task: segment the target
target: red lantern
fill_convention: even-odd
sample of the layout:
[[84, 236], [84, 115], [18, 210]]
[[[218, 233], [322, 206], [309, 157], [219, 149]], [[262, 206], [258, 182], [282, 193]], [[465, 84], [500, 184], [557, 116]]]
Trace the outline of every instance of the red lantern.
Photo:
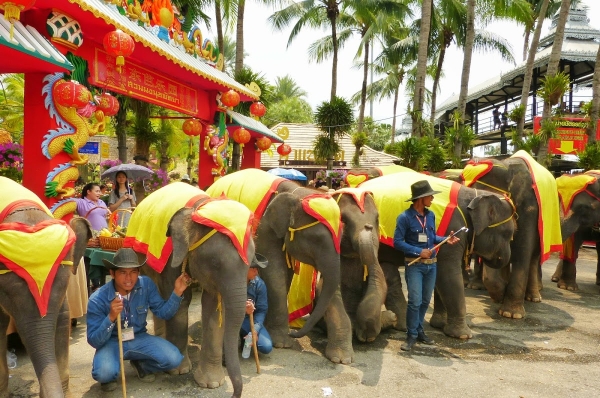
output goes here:
[[120, 106], [118, 100], [113, 96], [108, 93], [104, 93], [96, 98], [97, 102], [97, 109], [103, 111], [104, 115], [110, 117], [116, 115], [118, 111]]
[[263, 103], [259, 102], [254, 102], [250, 107], [250, 111], [251, 115], [256, 117], [259, 118], [265, 115], [267, 109]]
[[287, 144], [283, 143], [285, 144], [281, 144], [277, 149], [277, 152], [282, 156], [286, 156], [290, 154], [292, 150], [291, 146]]
[[240, 127], [234, 131], [232, 136], [234, 141], [239, 144], [245, 144], [249, 142], [251, 138], [251, 136], [249, 132], [244, 127]]
[[271, 145], [271, 140], [267, 137], [265, 137], [263, 136], [256, 141], [256, 145], [259, 150], [261, 151], [265, 151], [269, 149]]
[[187, 119], [183, 124], [182, 128], [185, 134], [189, 136], [198, 136], [202, 133], [203, 127], [201, 123], [198, 119], [192, 119], [194, 118], [190, 119]]
[[128, 34], [118, 29], [108, 33], [104, 36], [103, 43], [104, 48], [108, 54], [115, 56], [116, 58], [117, 71], [121, 74], [121, 68], [125, 63], [124, 57], [128, 57], [133, 53], [135, 46], [134, 41], [129, 34]]
[[54, 85], [53, 90], [53, 94], [54, 102], [62, 106], [69, 107], [81, 108], [89, 104], [92, 99], [92, 95], [86, 87], [73, 80], [69, 81], [61, 80]]
[[4, 10], [4, 18], [11, 23], [10, 36], [11, 42], [13, 38], [13, 23], [20, 20], [20, 13], [25, 11], [33, 7], [35, 0], [0, 0], [0, 10]]
[[224, 106], [232, 108], [238, 105], [240, 101], [240, 97], [238, 93], [234, 90], [230, 90], [224, 93], [223, 93], [221, 97], [221, 101]]

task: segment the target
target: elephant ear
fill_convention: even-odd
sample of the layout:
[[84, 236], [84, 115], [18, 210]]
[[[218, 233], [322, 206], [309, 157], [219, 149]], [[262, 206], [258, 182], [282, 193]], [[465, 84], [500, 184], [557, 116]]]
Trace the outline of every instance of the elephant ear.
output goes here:
[[87, 245], [88, 241], [92, 238], [92, 232], [91, 225], [88, 220], [82, 217], [73, 217], [70, 222], [70, 226], [73, 230], [76, 236], [76, 241], [73, 250], [73, 273], [76, 274], [79, 263], [85, 252]]
[[261, 220], [261, 223], [266, 222], [273, 230], [278, 238], [283, 239], [288, 231], [289, 226], [293, 224], [293, 215], [300, 205], [300, 201], [298, 197], [291, 193], [278, 193], [269, 204], [265, 211]]
[[496, 196], [492, 194], [487, 194], [475, 197], [468, 205], [468, 209], [470, 210], [471, 218], [475, 235], [481, 234], [486, 227], [490, 226], [495, 221], [499, 220], [500, 216], [499, 214], [502, 207], [502, 201]]
[[171, 257], [171, 267], [175, 268], [182, 264], [189, 251], [189, 247], [191, 228], [193, 223], [191, 216], [193, 210], [190, 208], [183, 208], [174, 214], [169, 223], [166, 236], [171, 237], [173, 249]]

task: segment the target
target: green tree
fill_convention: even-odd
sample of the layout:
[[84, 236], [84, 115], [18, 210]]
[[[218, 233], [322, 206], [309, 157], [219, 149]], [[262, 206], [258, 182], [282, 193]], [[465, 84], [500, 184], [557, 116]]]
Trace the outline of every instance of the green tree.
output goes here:
[[340, 12], [338, 0], [306, 0], [298, 3], [290, 1], [290, 5], [275, 13], [269, 17], [269, 21], [276, 30], [283, 30], [294, 21], [296, 21], [293, 27], [288, 40], [288, 47], [299, 34], [305, 26], [312, 28], [320, 29], [328, 27], [331, 29], [332, 77], [330, 100], [331, 104], [335, 100], [337, 89], [338, 40], [337, 35], [337, 19]]
[[387, 124], [380, 124], [375, 122], [369, 117], [365, 117], [364, 126], [363, 132], [365, 132], [368, 139], [367, 140], [366, 144], [373, 149], [378, 151], [382, 151], [387, 143], [390, 139], [392, 135], [392, 130], [391, 125]]
[[421, 19], [418, 44], [419, 42], [416, 70], [414, 96], [413, 105], [411, 114], [412, 122], [412, 137], [418, 137], [422, 136], [421, 124], [425, 92], [425, 80], [427, 72], [427, 63], [429, 43], [431, 23], [433, 4], [433, 0], [422, 0], [421, 9]]
[[596, 141], [596, 127], [598, 122], [600, 111], [600, 46], [597, 52], [596, 60], [593, 77], [592, 92], [592, 99], [589, 112], [590, 124], [587, 131], [588, 137], [588, 144], [593, 145]]
[[24, 126], [24, 74], [13, 74], [0, 75], [0, 87], [2, 91], [2, 95], [0, 98], [0, 128], [4, 129], [9, 132], [15, 141], [19, 141], [22, 137]]
[[327, 161], [327, 170], [333, 170], [333, 159], [340, 149], [337, 139], [341, 138], [351, 130], [354, 119], [352, 107], [348, 101], [340, 97], [334, 97], [332, 101], [323, 103], [319, 105], [315, 114], [315, 121], [322, 133], [318, 135], [314, 143], [314, 155], [316, 160]]
[[289, 75], [286, 75], [282, 77], [276, 77], [274, 86], [273, 91], [273, 102], [277, 102], [282, 101], [289, 98], [301, 98], [307, 96], [307, 92], [297, 85], [296, 81]]
[[[532, 17], [529, 23], [525, 23], [524, 32], [523, 57], [524, 62], [527, 58], [531, 34], [538, 25], [537, 22], [545, 20], [546, 18], [550, 18], [557, 12], [560, 7], [560, 0], [526, 0], [531, 4], [532, 10]], [[537, 48], [537, 44], [534, 46], [532, 41], [532, 47]]]
[[302, 99], [295, 97], [290, 97], [271, 104], [262, 120], [262, 122], [270, 128], [278, 123], [313, 123], [313, 111], [309, 103]]

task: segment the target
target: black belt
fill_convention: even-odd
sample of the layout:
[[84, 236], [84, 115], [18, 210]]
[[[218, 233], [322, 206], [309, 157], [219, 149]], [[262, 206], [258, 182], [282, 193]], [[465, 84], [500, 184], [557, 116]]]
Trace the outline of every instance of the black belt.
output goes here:
[[[434, 264], [437, 262], [437, 258], [431, 258], [427, 259], [423, 258], [419, 258], [417, 262], [419, 263], [426, 264]], [[417, 259], [418, 258], [405, 258], [405, 261], [409, 263]]]

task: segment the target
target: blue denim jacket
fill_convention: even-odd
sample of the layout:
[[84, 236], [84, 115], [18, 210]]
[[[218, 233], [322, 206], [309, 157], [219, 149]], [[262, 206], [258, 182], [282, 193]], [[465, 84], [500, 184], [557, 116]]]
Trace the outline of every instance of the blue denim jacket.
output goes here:
[[[404, 252], [405, 256], [412, 258], [420, 256], [422, 249], [427, 248], [431, 248], [445, 239], [444, 237], [437, 236], [435, 230], [435, 214], [427, 209], [424, 210], [425, 217], [421, 216], [412, 206], [398, 216], [396, 222], [396, 228], [394, 234], [394, 248]], [[425, 224], [425, 230], [428, 242], [418, 242], [418, 237], [419, 233], [423, 233], [423, 228], [422, 224]], [[431, 258], [435, 257], [437, 253], [433, 253]]]
[[[167, 320], [173, 317], [177, 311], [183, 298], [173, 293], [167, 301], [162, 299], [154, 282], [146, 276], [139, 276], [129, 298], [129, 305], [125, 305], [121, 315], [122, 328], [125, 317], [134, 329], [134, 334], [146, 332], [146, 319], [149, 308], [153, 313], [157, 317]], [[115, 297], [114, 281], [110, 281], [92, 294], [89, 299], [87, 317], [87, 339], [89, 344], [96, 349], [100, 348], [112, 337], [117, 338], [118, 334], [115, 323], [111, 322], [108, 316], [110, 312], [110, 303]]]
[[[253, 315], [256, 332], [258, 333], [262, 327], [267, 313], [268, 305], [267, 290], [266, 285], [262, 279], [258, 276], [257, 276], [248, 283], [247, 292], [247, 298], [254, 300], [255, 310]], [[249, 315], [246, 315], [242, 324], [242, 331], [246, 334], [250, 332]]]

